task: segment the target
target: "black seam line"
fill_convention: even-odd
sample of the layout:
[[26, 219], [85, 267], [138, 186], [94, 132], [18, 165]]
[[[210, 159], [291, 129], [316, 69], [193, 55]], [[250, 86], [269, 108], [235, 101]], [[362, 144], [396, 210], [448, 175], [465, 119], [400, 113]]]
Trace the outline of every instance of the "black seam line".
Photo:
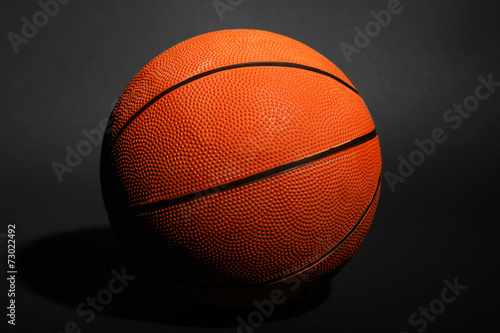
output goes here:
[[275, 284], [281, 282], [305, 271], [309, 269], [319, 263], [340, 248], [352, 235], [359, 227], [373, 205], [379, 191], [381, 184], [381, 175], [380, 173], [376, 189], [369, 203], [354, 226], [351, 229], [343, 238], [325, 253], [307, 265], [303, 266], [292, 272], [287, 273], [277, 278], [271, 279], [267, 281], [260, 282], [251, 284], [228, 286], [224, 285], [212, 285], [208, 288], [224, 289], [225, 290], [243, 289], [267, 286]]
[[273, 279], [263, 283], [270, 284], [277, 283], [281, 281], [285, 280], [298, 274], [309, 269], [319, 263], [334, 252], [344, 244], [358, 228], [372, 206], [374, 202], [380, 187], [381, 183], [381, 176], [380, 174], [378, 181], [376, 189], [374, 194], [370, 202], [355, 225], [351, 229], [340, 241], [329, 250], [321, 256], [310, 263], [282, 277]]
[[[280, 174], [305, 165], [362, 144], [378, 136], [375, 129], [374, 130], [362, 136], [314, 155], [276, 167], [254, 175], [228, 183], [186, 195], [167, 200], [163, 200], [134, 207], [125, 208], [126, 214], [136, 215], [159, 209], [165, 208], [214, 194], [229, 190]], [[120, 210], [110, 211], [111, 214], [119, 214], [124, 212]]]
[[231, 65], [210, 70], [191, 77], [163, 91], [153, 98], [130, 117], [120, 129], [113, 140], [111, 146], [113, 146], [124, 131], [140, 114], [165, 95], [189, 83], [206, 76], [223, 71], [237, 68], [252, 67], [268, 67], [272, 66], [277, 67], [286, 67], [303, 69], [325, 75], [339, 82], [357, 94], [359, 93], [355, 88], [348, 84], [347, 82], [332, 74], [314, 67], [294, 63], [282, 62], [246, 62], [248, 63], [243, 63]]

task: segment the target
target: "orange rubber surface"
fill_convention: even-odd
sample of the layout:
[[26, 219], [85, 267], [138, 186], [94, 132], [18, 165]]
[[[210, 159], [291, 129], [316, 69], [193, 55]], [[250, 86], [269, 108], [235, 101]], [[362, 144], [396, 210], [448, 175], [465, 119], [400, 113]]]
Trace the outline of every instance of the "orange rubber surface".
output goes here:
[[[275, 66], [231, 68], [198, 78], [169, 92], [141, 111], [137, 112], [164, 90], [198, 74], [225, 66], [250, 62], [287, 62], [309, 66], [328, 72], [351, 84], [338, 68], [314, 50], [290, 38], [267, 32], [252, 30], [225, 30], [194, 37], [167, 50], [144, 67], [131, 82], [118, 102], [110, 118], [112, 130], [104, 139], [101, 167], [104, 200], [108, 210], [126, 210], [177, 198], [233, 182], [314, 155], [356, 139], [374, 130], [372, 119], [361, 97], [346, 86], [326, 75], [305, 69]], [[300, 167], [232, 189], [197, 198], [190, 201], [134, 215], [117, 217], [110, 214], [111, 223], [126, 246], [157, 270], [180, 280], [187, 278], [168, 257], [153, 251], [159, 247], [174, 253], [193, 278], [191, 282], [203, 285], [246, 285], [267, 283], [288, 277], [308, 265], [314, 264], [310, 276], [320, 276], [345, 263], [356, 251], [367, 231], [376, 208], [381, 162], [379, 142], [377, 137], [357, 146]], [[325, 253], [351, 232], [359, 221], [359, 226], [336, 251], [325, 257]]]

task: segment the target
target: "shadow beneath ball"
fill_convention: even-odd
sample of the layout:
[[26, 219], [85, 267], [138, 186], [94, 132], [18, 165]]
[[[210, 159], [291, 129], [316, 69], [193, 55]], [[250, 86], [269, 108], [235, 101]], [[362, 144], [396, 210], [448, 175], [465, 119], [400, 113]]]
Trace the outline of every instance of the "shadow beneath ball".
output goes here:
[[34, 242], [25, 247], [18, 255], [19, 267], [23, 267], [23, 274], [18, 276], [21, 284], [48, 298], [75, 309], [75, 318], [61, 318], [63, 322], [70, 320], [77, 321], [82, 327], [94, 320], [92, 313], [131, 320], [195, 327], [236, 327], [243, 321], [268, 322], [280, 320], [300, 315], [317, 307], [328, 298], [332, 290], [332, 284], [329, 278], [309, 289], [298, 297], [280, 304], [273, 304], [268, 300], [261, 301], [257, 304], [251, 304], [241, 307], [235, 307], [231, 304], [208, 305], [159, 284], [151, 274], [126, 254], [117, 241], [111, 229], [103, 228], [55, 235]]

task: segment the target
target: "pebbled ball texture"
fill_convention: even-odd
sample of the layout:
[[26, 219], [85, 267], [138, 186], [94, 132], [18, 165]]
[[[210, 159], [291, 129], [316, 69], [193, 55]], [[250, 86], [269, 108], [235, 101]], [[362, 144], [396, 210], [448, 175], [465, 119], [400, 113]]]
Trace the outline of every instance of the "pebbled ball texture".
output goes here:
[[[345, 264], [359, 247], [372, 221], [378, 200], [381, 163], [379, 143], [377, 137], [350, 148], [296, 168], [229, 189], [223, 189], [227, 184], [312, 156], [366, 135], [374, 130], [372, 119], [361, 97], [343, 84], [326, 75], [301, 68], [266, 66], [232, 68], [192, 79], [197, 75], [226, 66], [252, 62], [283, 62], [310, 66], [329, 73], [353, 86], [340, 70], [320, 54], [295, 40], [269, 32], [253, 30], [227, 30], [209, 33], [189, 39], [162, 53], [143, 68], [124, 91], [109, 119], [109, 130], [105, 135], [101, 160], [101, 180], [104, 199], [112, 226], [125, 247], [156, 271], [176, 280], [206, 286], [246, 286], [282, 282], [297, 275], [310, 282]], [[195, 194], [188, 200], [175, 204], [176, 199]], [[167, 88], [172, 90], [159, 97]]]

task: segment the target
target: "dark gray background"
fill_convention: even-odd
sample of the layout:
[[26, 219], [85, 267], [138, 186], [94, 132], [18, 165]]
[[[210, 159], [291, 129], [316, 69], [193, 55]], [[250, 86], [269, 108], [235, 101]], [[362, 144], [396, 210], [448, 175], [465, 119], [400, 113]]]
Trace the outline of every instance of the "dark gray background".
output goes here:
[[[16, 55], [6, 36], [10, 32], [20, 34], [23, 16], [30, 17], [41, 8], [33, 1], [3, 1], [0, 22], [3, 84], [1, 91], [2, 220], [0, 233], [7, 233], [7, 224], [17, 224], [18, 280], [16, 298], [18, 305], [16, 331], [61, 332], [68, 321], [78, 321], [83, 332], [227, 332], [236, 332], [236, 314], [221, 315], [169, 293], [163, 295], [138, 273], [116, 243], [110, 231], [101, 197], [98, 173], [100, 147], [93, 147], [93, 152], [59, 182], [50, 164], [54, 161], [64, 162], [67, 144], [74, 149], [84, 137], [81, 130], [97, 129], [101, 120], [109, 115], [111, 106], [134, 75], [153, 57], [179, 42], [202, 33], [229, 28], [251, 28], [273, 31], [301, 41], [328, 57], [352, 80], [370, 109], [381, 140], [384, 171], [397, 172], [399, 154], [407, 158], [416, 147], [413, 140], [428, 138], [434, 128], [443, 128], [449, 138], [403, 183], [397, 184], [394, 194], [384, 180], [378, 211], [367, 238], [349, 265], [332, 281], [329, 295], [309, 302], [300, 309], [279, 309], [255, 332], [314, 332], [417, 331], [407, 320], [413, 312], [440, 296], [446, 278], [469, 287], [428, 326], [425, 332], [468, 332], [483, 329], [489, 324], [496, 324], [499, 294], [496, 255], [498, 251], [498, 216], [494, 211], [497, 204], [499, 139], [498, 132], [500, 89], [494, 93], [454, 132], [442, 119], [444, 111], [474, 92], [479, 74], [500, 81], [499, 2], [401, 0], [403, 10], [348, 64], [338, 45], [342, 42], [353, 44], [354, 26], [364, 27], [371, 19], [370, 11], [385, 9], [388, 1], [284, 1], [244, 0], [220, 20], [211, 1], [73, 1], [60, 7], [58, 12]], [[107, 286], [113, 269], [124, 267], [137, 277], [88, 325], [74, 312], [77, 305]], [[6, 239], [1, 237], [1, 277], [5, 276]], [[2, 277], [2, 309], [5, 304], [7, 287]], [[2, 326], [7, 321], [2, 310]]]

